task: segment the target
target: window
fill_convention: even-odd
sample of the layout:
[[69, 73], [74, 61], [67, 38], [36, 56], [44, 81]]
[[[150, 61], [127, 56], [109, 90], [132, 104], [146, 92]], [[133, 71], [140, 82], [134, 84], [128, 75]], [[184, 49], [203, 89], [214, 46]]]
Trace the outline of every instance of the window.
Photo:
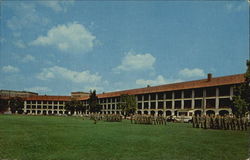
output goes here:
[[164, 94], [162, 93], [158, 93], [158, 100], [163, 100], [164, 98]]
[[54, 106], [54, 109], [57, 109], [57, 106]]
[[59, 104], [63, 104], [63, 101], [59, 101]]
[[52, 104], [52, 101], [48, 101], [48, 104]]
[[206, 97], [215, 97], [216, 95], [216, 88], [214, 87], [209, 87], [211, 88], [207, 88], [206, 91]]
[[40, 109], [41, 109], [41, 105], [38, 105], [37, 108]]
[[138, 103], [138, 109], [142, 109], [142, 103]]
[[41, 101], [37, 101], [38, 104], [41, 104]]
[[149, 96], [150, 95], [146, 94], [144, 96], [144, 101], [148, 101], [149, 100]]
[[137, 95], [137, 99], [138, 101], [142, 101], [142, 95]]
[[192, 90], [185, 90], [184, 93], [184, 98], [192, 98]]
[[166, 92], [166, 99], [172, 99], [172, 92]]
[[220, 98], [219, 101], [219, 108], [228, 108], [232, 106], [232, 103], [230, 99], [228, 98]]
[[164, 103], [162, 102], [158, 102], [158, 109], [163, 109]]
[[156, 107], [156, 103], [155, 102], [151, 102], [151, 106], [150, 107], [151, 109], [155, 109]]
[[148, 102], [144, 102], [144, 109], [148, 109], [149, 105]]
[[219, 89], [219, 96], [230, 96], [230, 86], [220, 86]]
[[175, 106], [174, 104], [175, 108], [176, 109], [181, 109], [181, 101], [175, 101]]
[[187, 109], [191, 108], [192, 102], [191, 100], [185, 100], [184, 103], [184, 108]]
[[180, 99], [181, 97], [181, 91], [176, 91], [174, 92], [175, 98], [176, 99]]
[[202, 100], [200, 98], [199, 100], [195, 100], [195, 104], [194, 108], [201, 108], [202, 106]]
[[166, 108], [171, 109], [172, 107], [172, 101], [166, 101]]
[[201, 88], [196, 89], [194, 90], [195, 94], [194, 96], [197, 98], [198, 97], [203, 97], [203, 89]]
[[156, 94], [154, 93], [152, 94], [150, 94], [150, 100], [156, 100]]
[[207, 99], [206, 102], [206, 108], [215, 108], [215, 99]]

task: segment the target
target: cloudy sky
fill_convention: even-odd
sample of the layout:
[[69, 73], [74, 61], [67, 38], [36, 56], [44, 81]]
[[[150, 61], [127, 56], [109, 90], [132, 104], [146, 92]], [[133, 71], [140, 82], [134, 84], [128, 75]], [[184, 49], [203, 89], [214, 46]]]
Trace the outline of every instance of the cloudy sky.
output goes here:
[[54, 1], [1, 1], [0, 34], [0, 89], [22, 90], [33, 91], [44, 94], [69, 95], [71, 91], [88, 91], [95, 88], [99, 93], [103, 92], [157, 85], [205, 78], [207, 73], [211, 73], [215, 76], [222, 76], [246, 72], [245, 62], [248, 57], [249, 41], [249, 7], [247, 1], [202, 2], [198, 1], [184, 2], [160, 1], [156, 2], [150, 1], [96, 1], [92, 2], [86, 1], [62, 1], [56, 0]]

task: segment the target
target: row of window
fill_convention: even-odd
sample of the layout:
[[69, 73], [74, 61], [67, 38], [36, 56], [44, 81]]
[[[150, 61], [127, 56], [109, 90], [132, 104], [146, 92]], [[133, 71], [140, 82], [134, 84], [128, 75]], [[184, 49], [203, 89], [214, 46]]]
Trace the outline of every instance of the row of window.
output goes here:
[[53, 104], [51, 103], [56, 104], [62, 104], [65, 102], [63, 101], [27, 101], [27, 104], [37, 104], [35, 103], [39, 104], [43, 104], [41, 103], [46, 104]]
[[[231, 100], [228, 98], [220, 98], [219, 101], [219, 108], [223, 108], [231, 106], [232, 104]], [[138, 109], [142, 109], [142, 104], [144, 104], [144, 109], [148, 109], [149, 107], [149, 103], [151, 109], [156, 109], [156, 102], [145, 102], [143, 103], [138, 103]], [[215, 105], [216, 99], [206, 99], [206, 108], [215, 108]], [[194, 108], [201, 108], [202, 106], [202, 99], [199, 99], [194, 101]], [[184, 108], [191, 108], [192, 106], [192, 101], [190, 100], [184, 100]], [[177, 109], [181, 109], [181, 101], [174, 101], [174, 108]], [[171, 109], [172, 107], [172, 101], [167, 101], [165, 102], [166, 108]], [[158, 109], [163, 109], [164, 105], [164, 102], [157, 102], [158, 104]]]
[[[149, 99], [152, 100], [163, 100], [164, 98], [164, 93], [165, 95], [165, 99], [173, 99], [173, 95], [174, 97], [174, 99], [181, 99], [182, 97], [182, 90], [177, 90], [179, 91], [172, 91], [156, 93], [146, 94], [140, 95], [136, 95], [138, 101], [143, 101], [141, 100], [148, 101]], [[194, 89], [194, 96], [195, 98], [199, 98], [204, 96], [209, 97], [215, 97], [216, 95], [216, 87], [208, 87], [210, 88], [205, 88], [205, 92], [203, 92], [203, 88]], [[218, 87], [219, 91], [219, 96], [230, 96], [230, 86], [228, 85], [226, 86], [222, 86]], [[100, 99], [100, 103], [109, 103], [120, 102], [120, 98], [118, 97], [115, 97], [111, 98], [104, 98]], [[190, 89], [188, 90], [184, 90], [183, 93], [183, 98], [192, 98], [192, 90]]]
[[53, 109], [51, 108], [56, 109], [62, 109], [65, 107], [61, 106], [52, 106], [54, 107], [50, 106], [45, 106], [37, 105], [37, 108], [36, 105], [27, 105], [26, 108], [28, 109], [32, 108], [33, 109], [37, 109], [35, 108], [39, 109], [43, 108], [44, 109]]

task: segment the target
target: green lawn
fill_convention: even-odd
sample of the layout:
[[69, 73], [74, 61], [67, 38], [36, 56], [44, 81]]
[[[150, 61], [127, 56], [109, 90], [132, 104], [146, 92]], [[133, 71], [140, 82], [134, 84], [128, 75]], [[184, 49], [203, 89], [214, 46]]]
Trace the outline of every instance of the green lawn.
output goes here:
[[105, 122], [101, 121], [96, 124], [89, 120], [82, 120], [81, 118], [73, 117], [34, 116], [10, 115], [0, 115], [0, 159], [17, 160], [107, 160], [162, 160], [166, 159], [173, 160], [197, 160], [246, 160], [249, 152], [249, 132], [243, 131], [229, 131], [195, 129], [189, 124], [183, 124], [169, 123], [165, 126], [151, 125], [142, 125], [130, 124], [130, 121], [116, 122]]

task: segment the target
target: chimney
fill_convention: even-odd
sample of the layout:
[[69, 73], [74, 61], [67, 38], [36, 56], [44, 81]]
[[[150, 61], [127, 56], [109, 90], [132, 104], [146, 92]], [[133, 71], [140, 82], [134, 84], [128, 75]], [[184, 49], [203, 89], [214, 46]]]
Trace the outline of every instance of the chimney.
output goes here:
[[208, 82], [211, 81], [212, 77], [212, 75], [213, 74], [209, 73], [207, 75], [207, 80]]

